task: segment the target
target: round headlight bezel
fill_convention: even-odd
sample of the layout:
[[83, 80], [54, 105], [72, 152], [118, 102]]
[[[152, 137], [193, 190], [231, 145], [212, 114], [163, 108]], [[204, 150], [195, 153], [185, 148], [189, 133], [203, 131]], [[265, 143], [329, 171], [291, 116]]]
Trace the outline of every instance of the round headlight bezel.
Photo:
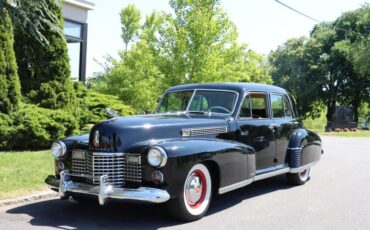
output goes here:
[[57, 141], [53, 143], [51, 147], [51, 155], [55, 158], [57, 159], [63, 157], [65, 154], [67, 149], [65, 143], [61, 141]]
[[[148, 153], [147, 158], [149, 165], [154, 166], [152, 167], [160, 168], [165, 166], [167, 161], [167, 155], [164, 149], [158, 146], [155, 146], [151, 148]], [[156, 157], [159, 160], [155, 160]]]

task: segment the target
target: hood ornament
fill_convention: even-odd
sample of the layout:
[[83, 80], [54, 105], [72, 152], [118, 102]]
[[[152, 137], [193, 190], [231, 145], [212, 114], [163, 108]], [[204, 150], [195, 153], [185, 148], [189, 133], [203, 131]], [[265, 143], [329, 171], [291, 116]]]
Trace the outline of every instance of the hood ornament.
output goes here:
[[105, 109], [107, 114], [111, 117], [117, 117], [119, 113], [119, 112], [115, 110], [110, 108], [107, 108]]

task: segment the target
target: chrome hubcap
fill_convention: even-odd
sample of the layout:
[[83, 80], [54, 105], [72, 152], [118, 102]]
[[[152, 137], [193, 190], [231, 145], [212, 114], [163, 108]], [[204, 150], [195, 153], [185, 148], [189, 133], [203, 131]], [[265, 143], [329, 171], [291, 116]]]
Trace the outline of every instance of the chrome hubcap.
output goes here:
[[187, 180], [186, 182], [185, 189], [185, 193], [187, 201], [189, 205], [194, 205], [201, 199], [203, 191], [202, 181], [198, 174], [193, 173]]

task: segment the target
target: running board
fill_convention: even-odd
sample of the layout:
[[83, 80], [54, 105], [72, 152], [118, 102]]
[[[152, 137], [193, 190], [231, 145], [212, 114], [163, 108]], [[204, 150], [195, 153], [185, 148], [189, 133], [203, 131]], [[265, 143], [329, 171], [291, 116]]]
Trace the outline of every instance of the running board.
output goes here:
[[291, 168], [287, 167], [286, 167], [276, 170], [261, 174], [255, 176], [253, 181], [257, 181], [268, 178], [283, 174], [290, 172]]
[[284, 165], [273, 167], [276, 170], [272, 170], [266, 169], [261, 170], [260, 169], [261, 173], [256, 175], [252, 178], [242, 181], [223, 187], [218, 190], [219, 194], [223, 194], [228, 192], [245, 186], [250, 184], [255, 181], [257, 181], [268, 178], [287, 173], [297, 173], [310, 168], [317, 163], [319, 162], [317, 161], [316, 161], [297, 168], [291, 168]]

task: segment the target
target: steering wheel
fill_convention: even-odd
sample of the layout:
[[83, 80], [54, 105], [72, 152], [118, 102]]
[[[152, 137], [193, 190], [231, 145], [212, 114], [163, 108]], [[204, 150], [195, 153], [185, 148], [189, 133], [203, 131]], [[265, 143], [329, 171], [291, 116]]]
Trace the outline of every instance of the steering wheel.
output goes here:
[[[221, 110], [227, 113], [230, 113], [231, 111], [224, 107], [220, 106], [213, 106], [209, 108], [209, 111], [213, 112], [212, 111], [213, 109], [217, 110]], [[216, 112], [215, 110], [214, 112]]]

